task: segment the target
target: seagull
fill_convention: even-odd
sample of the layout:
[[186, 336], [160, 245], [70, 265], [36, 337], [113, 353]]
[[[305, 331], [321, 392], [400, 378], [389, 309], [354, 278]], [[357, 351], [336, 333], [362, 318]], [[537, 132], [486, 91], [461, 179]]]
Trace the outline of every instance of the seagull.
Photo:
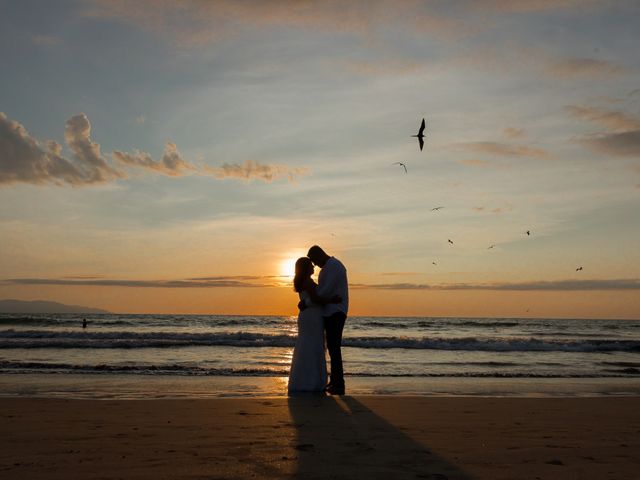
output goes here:
[[409, 173], [407, 172], [407, 168], [405, 164], [400, 162], [396, 162], [392, 164], [395, 165], [399, 165], [403, 167], [405, 171], [405, 173]]
[[448, 239], [448, 242], [453, 245], [454, 242], [450, 239]]
[[437, 266], [437, 263], [436, 262], [432, 262], [432, 264]]
[[530, 230], [527, 230], [526, 233], [527, 236], [530, 236]]
[[417, 135], [412, 135], [412, 137], [417, 137], [419, 142], [419, 146], [421, 151], [423, 150], [424, 142], [423, 137], [424, 139], [424, 134], [423, 134], [425, 127], [425, 120], [423, 117], [422, 122]]
[[495, 246], [495, 244], [493, 244], [489, 246], [488, 249], [493, 249]]
[[577, 268], [576, 267], [576, 271], [582, 271], [583, 269], [583, 267], [581, 266]]
[[444, 208], [443, 206], [437, 206], [439, 207], [435, 207], [430, 210], [432, 211], [438, 211]]

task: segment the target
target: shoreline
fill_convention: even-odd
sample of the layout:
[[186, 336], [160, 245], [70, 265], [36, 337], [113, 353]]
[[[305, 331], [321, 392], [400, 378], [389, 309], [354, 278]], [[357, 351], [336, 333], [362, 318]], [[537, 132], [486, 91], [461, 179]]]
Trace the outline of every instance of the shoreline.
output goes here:
[[[84, 374], [50, 373], [45, 374], [35, 373], [31, 374], [9, 373], [0, 375], [0, 398], [55, 398], [116, 400], [139, 399], [273, 398], [286, 398], [287, 377], [211, 376]], [[438, 377], [416, 378], [378, 377], [347, 377], [347, 394], [357, 396], [467, 397], [512, 398], [572, 398], [599, 397], [608, 398], [640, 396], [640, 378], [516, 378]]]
[[159, 400], [86, 400], [23, 398], [0, 398], [3, 429], [0, 469], [4, 478], [63, 479], [72, 473], [80, 478], [312, 478], [398, 478], [479, 479], [536, 478], [635, 479], [640, 467], [640, 412], [637, 397], [563, 398], [516, 398], [368, 396]]

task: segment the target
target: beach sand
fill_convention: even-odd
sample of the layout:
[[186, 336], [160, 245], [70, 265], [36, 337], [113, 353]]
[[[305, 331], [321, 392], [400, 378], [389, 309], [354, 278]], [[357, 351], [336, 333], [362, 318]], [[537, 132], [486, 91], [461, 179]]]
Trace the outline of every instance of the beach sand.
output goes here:
[[149, 479], [294, 478], [317, 479], [345, 478], [516, 479], [640, 479], [640, 399], [636, 397], [556, 398], [405, 397], [394, 396], [312, 397], [178, 400], [86, 400], [27, 398], [1, 398], [2, 436], [0, 455], [0, 477], [4, 479], [89, 479], [140, 478]]

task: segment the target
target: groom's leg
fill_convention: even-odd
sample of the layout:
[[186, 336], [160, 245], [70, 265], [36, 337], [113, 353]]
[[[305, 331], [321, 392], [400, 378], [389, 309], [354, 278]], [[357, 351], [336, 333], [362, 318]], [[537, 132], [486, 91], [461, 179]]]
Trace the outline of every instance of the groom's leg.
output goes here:
[[328, 317], [324, 317], [324, 322], [326, 334], [327, 348], [329, 352], [331, 364], [331, 385], [337, 388], [344, 388], [343, 363], [342, 364], [341, 348], [342, 334], [346, 318], [344, 313], [338, 312]]

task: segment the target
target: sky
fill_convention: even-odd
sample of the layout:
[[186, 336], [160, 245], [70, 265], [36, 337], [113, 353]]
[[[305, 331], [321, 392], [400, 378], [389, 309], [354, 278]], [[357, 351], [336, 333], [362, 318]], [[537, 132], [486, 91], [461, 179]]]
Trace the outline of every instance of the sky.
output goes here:
[[[297, 297], [291, 286], [291, 264], [316, 243], [341, 260], [349, 270], [350, 315], [599, 318], [640, 318], [640, 8], [638, 1], [561, 0], [337, 1], [0, 0], [0, 299], [49, 300], [127, 313], [296, 314]], [[424, 150], [413, 136], [426, 118]]]

